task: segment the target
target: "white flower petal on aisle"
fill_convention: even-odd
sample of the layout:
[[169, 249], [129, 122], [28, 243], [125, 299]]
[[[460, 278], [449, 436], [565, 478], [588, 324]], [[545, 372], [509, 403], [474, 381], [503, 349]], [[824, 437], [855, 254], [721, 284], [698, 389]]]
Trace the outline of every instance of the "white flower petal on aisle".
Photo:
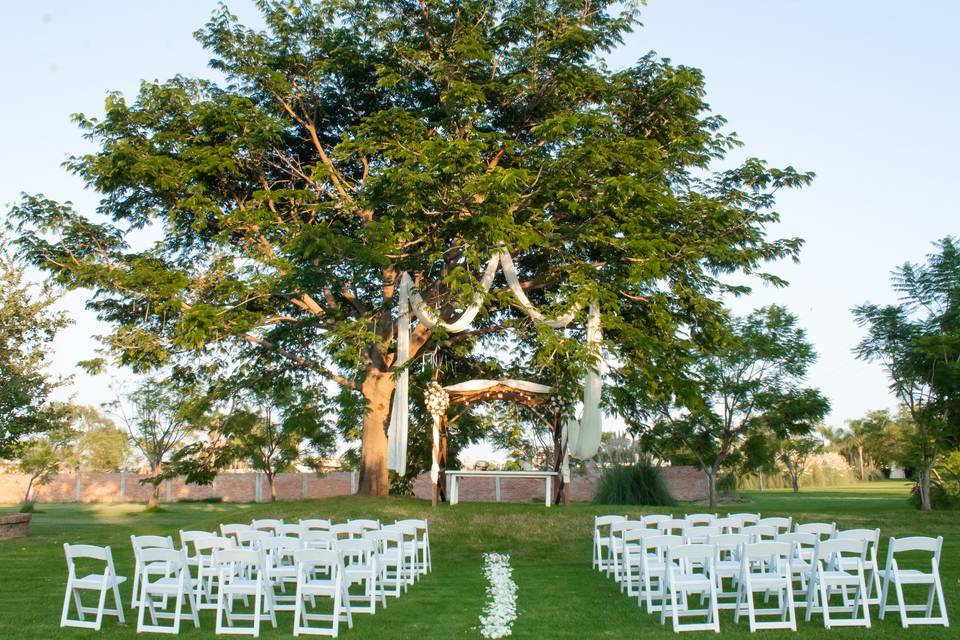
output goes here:
[[512, 625], [516, 619], [517, 615], [516, 607], [517, 585], [512, 579], [512, 569], [510, 565], [510, 555], [492, 552], [483, 554], [484, 562], [484, 574], [488, 582], [486, 590], [487, 602], [480, 617], [481, 627], [481, 635], [486, 638], [493, 639], [506, 637], [512, 635]]

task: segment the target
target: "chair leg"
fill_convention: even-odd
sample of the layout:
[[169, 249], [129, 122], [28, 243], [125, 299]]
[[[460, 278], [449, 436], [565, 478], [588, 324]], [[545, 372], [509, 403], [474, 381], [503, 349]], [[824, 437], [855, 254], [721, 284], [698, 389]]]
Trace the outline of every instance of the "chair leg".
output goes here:
[[883, 620], [885, 615], [889, 593], [890, 576], [890, 572], [888, 569], [885, 573], [881, 588], [878, 616], [879, 620]]

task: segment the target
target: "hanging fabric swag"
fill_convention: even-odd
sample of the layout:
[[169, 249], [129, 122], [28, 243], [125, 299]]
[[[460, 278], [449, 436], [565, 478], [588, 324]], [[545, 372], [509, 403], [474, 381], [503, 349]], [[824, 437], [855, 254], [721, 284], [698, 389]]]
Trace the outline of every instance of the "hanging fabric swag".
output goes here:
[[[388, 468], [402, 475], [406, 473], [409, 414], [409, 362], [411, 314], [415, 314], [418, 320], [428, 328], [441, 327], [452, 333], [464, 332], [470, 326], [482, 307], [484, 299], [494, 280], [498, 266], [502, 266], [507, 283], [521, 307], [533, 321], [558, 329], [566, 327], [581, 309], [581, 305], [575, 303], [568, 312], [556, 318], [548, 318], [536, 309], [527, 297], [518, 279], [512, 257], [505, 249], [493, 254], [487, 264], [480, 281], [480, 287], [468, 308], [454, 322], [443, 322], [423, 300], [408, 273], [401, 274], [398, 293], [399, 303], [397, 326], [397, 342], [396, 365], [399, 372], [393, 398], [388, 435]], [[596, 365], [589, 367], [584, 379], [583, 412], [579, 420], [571, 416], [565, 425], [569, 455], [581, 459], [593, 458], [599, 447], [602, 429], [600, 402], [602, 383], [599, 369], [601, 332], [599, 306], [595, 302], [590, 304], [587, 328], [587, 342], [589, 351], [596, 359]]]

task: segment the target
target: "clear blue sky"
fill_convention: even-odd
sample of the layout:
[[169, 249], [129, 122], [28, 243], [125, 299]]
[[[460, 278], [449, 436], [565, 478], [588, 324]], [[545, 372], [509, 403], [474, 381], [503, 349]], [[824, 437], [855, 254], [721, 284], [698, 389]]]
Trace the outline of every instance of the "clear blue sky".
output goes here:
[[[849, 309], [862, 301], [890, 302], [889, 271], [900, 262], [923, 259], [933, 241], [947, 234], [959, 234], [955, 153], [960, 143], [960, 42], [955, 31], [960, 19], [960, 3], [810, 0], [780, 1], [652, 0], [643, 11], [643, 25], [609, 61], [613, 67], [625, 66], [652, 49], [676, 62], [704, 69], [709, 101], [746, 143], [745, 153], [818, 173], [812, 187], [779, 198], [784, 222], [770, 233], [806, 238], [800, 264], [779, 264], [773, 269], [792, 283], [784, 291], [762, 288], [734, 305], [739, 312], [776, 301], [796, 311], [821, 356], [809, 379], [833, 400], [832, 423], [837, 425], [870, 409], [894, 405], [879, 367], [857, 362], [850, 353], [860, 335]], [[132, 97], [141, 79], [165, 79], [174, 74], [205, 75], [208, 56], [190, 36], [206, 20], [216, 3], [206, 0], [58, 2], [36, 0], [3, 4], [0, 64], [4, 86], [0, 109], [0, 206], [15, 200], [19, 191], [42, 192], [90, 211], [97, 199], [59, 167], [65, 156], [89, 149], [68, 117], [72, 113], [100, 114], [106, 91], [119, 90]], [[77, 321], [57, 339], [54, 366], [58, 372], [77, 375], [73, 389], [79, 401], [95, 404], [111, 398], [107, 378], [90, 378], [76, 371], [75, 362], [92, 356], [97, 322], [83, 307], [84, 296], [71, 293], [62, 302]], [[249, 1], [228, 1], [231, 10], [252, 22], [258, 18]]]

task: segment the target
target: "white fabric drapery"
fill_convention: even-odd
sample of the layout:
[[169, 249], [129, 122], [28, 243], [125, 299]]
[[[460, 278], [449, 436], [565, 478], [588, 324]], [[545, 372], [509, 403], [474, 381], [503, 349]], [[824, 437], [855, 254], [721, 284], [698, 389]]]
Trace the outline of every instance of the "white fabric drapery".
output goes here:
[[[441, 327], [452, 333], [461, 333], [470, 326], [482, 307], [485, 296], [494, 281], [498, 266], [502, 266], [507, 283], [521, 307], [533, 321], [558, 329], [566, 327], [575, 317], [582, 307], [576, 302], [567, 313], [552, 319], [545, 316], [533, 306], [520, 285], [512, 258], [508, 251], [502, 249], [492, 255], [485, 268], [477, 291], [472, 302], [456, 321], [444, 323], [424, 302], [408, 273], [401, 273], [398, 294], [398, 308], [396, 365], [399, 371], [391, 409], [391, 416], [388, 433], [388, 467], [402, 475], [406, 473], [408, 431], [409, 427], [409, 376], [408, 372], [411, 313], [428, 328]], [[597, 360], [588, 369], [584, 379], [583, 411], [580, 420], [570, 417], [565, 425], [569, 454], [580, 459], [590, 458], [595, 455], [600, 443], [602, 428], [602, 416], [600, 410], [600, 399], [602, 384], [599, 367], [601, 333], [599, 305], [591, 302], [587, 328], [587, 341], [590, 352]], [[435, 483], [438, 470], [437, 452], [435, 446], [430, 476]], [[516, 383], [518, 388], [547, 387], [524, 381], [500, 381]], [[434, 443], [438, 440], [439, 423], [434, 416]]]

